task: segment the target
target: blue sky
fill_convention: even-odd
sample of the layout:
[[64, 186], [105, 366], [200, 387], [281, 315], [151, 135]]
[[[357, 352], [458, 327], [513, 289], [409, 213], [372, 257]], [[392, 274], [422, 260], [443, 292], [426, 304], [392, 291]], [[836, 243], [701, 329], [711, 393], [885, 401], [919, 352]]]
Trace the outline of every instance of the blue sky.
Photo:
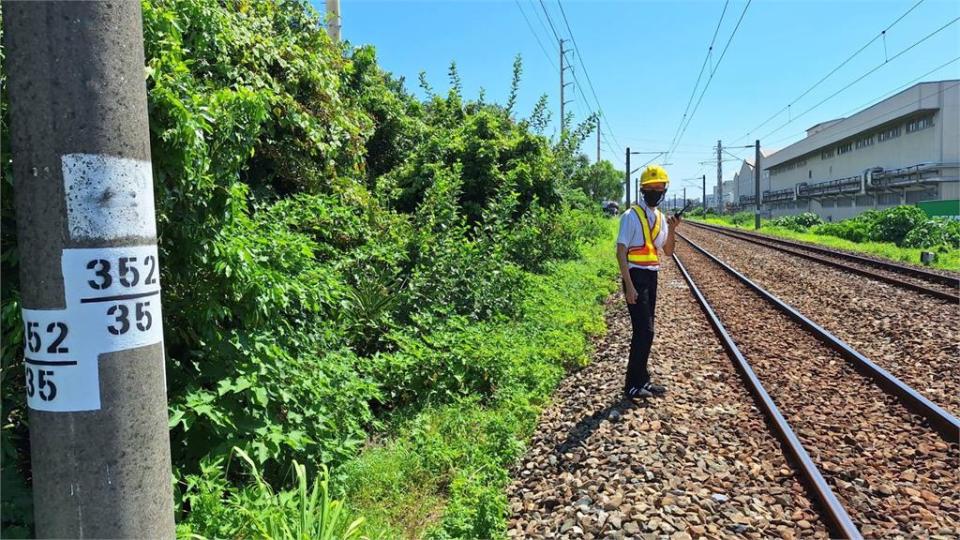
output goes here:
[[[924, 0], [880, 38], [783, 114], [745, 138], [745, 134], [789, 103], [914, 6], [918, 1], [788, 1], [752, 0], [709, 86], [667, 168], [675, 181], [706, 174], [715, 181], [716, 165], [697, 162], [714, 159], [717, 138], [727, 145], [748, 145], [760, 136], [763, 147], [781, 148], [803, 137], [804, 129], [818, 122], [849, 114], [960, 55], [960, 22], [956, 22], [806, 114], [797, 116], [922, 38], [960, 16], [960, 1]], [[638, 151], [665, 151], [674, 137], [724, 6], [724, 1], [562, 1], [578, 50], [570, 55], [581, 88], [567, 87], [575, 100], [569, 106], [579, 120], [597, 108], [584, 73], [585, 68], [609, 123], [605, 130], [601, 156], [623, 168], [623, 146]], [[526, 115], [541, 94], [548, 94], [557, 129], [559, 82], [557, 44], [539, 0], [436, 1], [402, 1], [342, 0], [343, 38], [354, 44], [373, 44], [384, 69], [406, 78], [408, 88], [418, 93], [417, 76], [423, 70], [436, 90], [446, 89], [448, 63], [456, 61], [466, 95], [475, 97], [482, 86], [490, 100], [503, 101], [508, 91], [514, 55], [521, 54], [525, 65], [517, 111]], [[697, 97], [748, 1], [729, 1]], [[561, 39], [571, 37], [556, 0], [542, 0]], [[927, 76], [923, 80], [960, 78], [960, 59]], [[725, 179], [731, 178], [739, 163], [724, 163]], [[596, 143], [594, 138], [584, 145], [584, 151], [594, 158]], [[734, 153], [746, 157], [752, 150], [730, 149]], [[700, 181], [685, 182], [695, 194]], [[322, 12], [323, 0], [313, 0]]]

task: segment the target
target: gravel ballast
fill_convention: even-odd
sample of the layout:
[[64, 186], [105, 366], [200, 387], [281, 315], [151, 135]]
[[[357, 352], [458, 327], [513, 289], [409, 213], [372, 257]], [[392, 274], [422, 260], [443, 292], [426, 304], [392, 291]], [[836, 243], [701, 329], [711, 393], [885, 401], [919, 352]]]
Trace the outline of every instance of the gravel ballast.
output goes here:
[[656, 380], [670, 389], [666, 397], [649, 400], [645, 406], [629, 406], [620, 400], [630, 339], [630, 323], [622, 293], [610, 297], [607, 306], [608, 335], [597, 341], [593, 364], [567, 377], [555, 393], [553, 404], [542, 413], [536, 432], [508, 490], [510, 509], [509, 536], [521, 538], [725, 538], [734, 535], [756, 538], [827, 537], [827, 531], [774, 438], [675, 265], [668, 261], [661, 271], [656, 317], [657, 331], [650, 364]]
[[[699, 252], [682, 241], [678, 243], [679, 256], [793, 428], [845, 507], [866, 537], [951, 537], [960, 527], [960, 498], [958, 494], [958, 448], [945, 443], [939, 436], [871, 382], [854, 371], [845, 360]], [[797, 286], [801, 276], [794, 275], [791, 284]], [[858, 322], [870, 325], [870, 318]]]
[[955, 416], [960, 416], [960, 305], [954, 304], [790, 255], [776, 250], [693, 227], [685, 227], [683, 233], [693, 241], [789, 304]]

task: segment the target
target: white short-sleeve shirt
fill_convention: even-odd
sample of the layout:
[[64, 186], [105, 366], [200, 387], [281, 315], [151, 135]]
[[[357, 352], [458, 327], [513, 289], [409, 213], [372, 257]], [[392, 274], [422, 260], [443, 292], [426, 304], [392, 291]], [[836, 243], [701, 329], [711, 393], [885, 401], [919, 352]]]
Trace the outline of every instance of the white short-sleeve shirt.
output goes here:
[[[632, 207], [621, 215], [617, 244], [623, 244], [627, 249], [644, 245], [644, 239], [641, 222]], [[654, 246], [658, 249], [662, 248], [667, 238], [669, 227], [665, 215], [661, 214], [661, 224], [659, 232], [654, 241]], [[656, 218], [654, 209], [650, 208], [642, 200], [637, 204], [645, 211], [651, 230], [655, 222]], [[640, 266], [628, 262], [629, 268], [640, 268], [655, 271], [660, 269], [659, 265], [653, 266]]]

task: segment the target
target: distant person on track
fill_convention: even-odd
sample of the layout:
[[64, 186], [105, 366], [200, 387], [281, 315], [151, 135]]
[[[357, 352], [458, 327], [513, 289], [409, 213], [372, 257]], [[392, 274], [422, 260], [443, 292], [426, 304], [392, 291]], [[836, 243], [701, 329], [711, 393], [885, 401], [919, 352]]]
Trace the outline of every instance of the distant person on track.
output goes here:
[[664, 198], [669, 181], [668, 175], [662, 167], [654, 165], [646, 168], [641, 177], [641, 200], [621, 215], [617, 244], [617, 257], [632, 327], [632, 337], [624, 391], [625, 398], [632, 399], [663, 395], [667, 391], [664, 386], [652, 382], [648, 368], [648, 360], [654, 336], [654, 325], [657, 288], [657, 279], [662, 257], [670, 257], [674, 252], [675, 232], [681, 220], [679, 216], [666, 218], [657, 207]]

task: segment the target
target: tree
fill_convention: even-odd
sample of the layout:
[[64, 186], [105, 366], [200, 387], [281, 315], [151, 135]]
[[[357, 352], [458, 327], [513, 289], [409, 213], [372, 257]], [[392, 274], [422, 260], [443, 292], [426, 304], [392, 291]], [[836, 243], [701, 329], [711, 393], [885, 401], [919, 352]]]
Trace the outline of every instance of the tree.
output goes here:
[[[619, 171], [608, 161], [604, 160], [581, 168], [572, 180], [573, 186], [580, 189], [592, 199], [598, 202], [606, 200], [618, 200], [622, 194], [623, 171]], [[582, 155], [582, 160], [586, 161], [586, 157]]]

